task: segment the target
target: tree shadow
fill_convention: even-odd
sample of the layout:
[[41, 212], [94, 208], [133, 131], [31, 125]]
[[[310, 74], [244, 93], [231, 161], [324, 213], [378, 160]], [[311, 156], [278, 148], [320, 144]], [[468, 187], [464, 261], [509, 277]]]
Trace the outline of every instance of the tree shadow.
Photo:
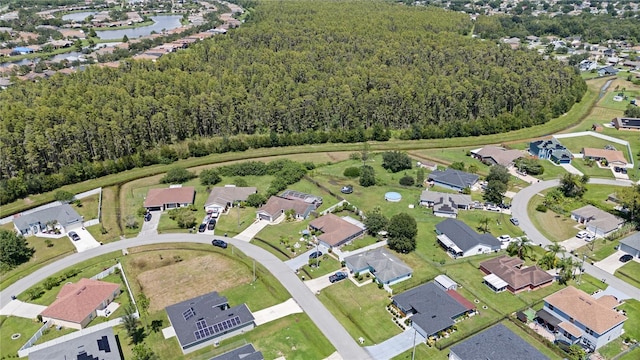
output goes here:
[[143, 327], [138, 327], [131, 335], [131, 340], [133, 344], [138, 344], [144, 341], [146, 334]]
[[151, 322], [150, 329], [150, 330], [156, 333], [162, 328], [163, 324], [163, 320], [154, 320]]

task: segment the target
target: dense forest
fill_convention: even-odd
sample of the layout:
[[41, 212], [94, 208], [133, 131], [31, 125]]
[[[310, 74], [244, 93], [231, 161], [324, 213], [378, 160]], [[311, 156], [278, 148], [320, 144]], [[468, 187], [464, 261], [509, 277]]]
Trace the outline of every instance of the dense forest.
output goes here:
[[251, 148], [331, 142], [357, 142], [369, 139], [387, 140], [393, 128], [400, 138], [421, 139], [465, 136], [504, 132], [542, 123], [569, 110], [583, 95], [587, 87], [572, 68], [543, 58], [533, 51], [518, 50], [471, 38], [472, 23], [467, 15], [433, 8], [411, 7], [379, 1], [267, 1], [258, 3], [241, 28], [178, 53], [164, 56], [155, 63], [124, 61], [119, 69], [90, 68], [70, 76], [59, 75], [36, 83], [20, 83], [0, 93], [0, 130], [1, 154], [0, 203], [67, 184], [154, 163], [167, 163], [184, 157]]

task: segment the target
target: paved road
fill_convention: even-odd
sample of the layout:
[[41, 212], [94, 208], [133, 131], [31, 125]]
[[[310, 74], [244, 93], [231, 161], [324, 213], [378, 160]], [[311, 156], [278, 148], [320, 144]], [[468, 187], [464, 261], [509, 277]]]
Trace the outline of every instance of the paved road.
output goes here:
[[[513, 198], [511, 211], [514, 217], [519, 219], [520, 227], [534, 244], [540, 244], [543, 246], [553, 243], [540, 233], [529, 219], [527, 211], [527, 205], [532, 197], [542, 191], [559, 185], [559, 180], [550, 180], [535, 183], [530, 186], [523, 189]], [[640, 290], [607, 272], [599, 268], [588, 263], [584, 264], [585, 273], [593, 276], [598, 279], [602, 279], [609, 284], [633, 298], [640, 300]], [[634, 183], [630, 181], [607, 179], [590, 179], [589, 183], [594, 184], [617, 186], [630, 186]], [[574, 256], [573, 256], [575, 261], [583, 261]]]
[[[344, 359], [365, 360], [370, 358], [369, 354], [361, 347], [355, 341], [344, 328], [307, 287], [291, 270], [288, 266], [266, 250], [241, 240], [219, 237], [227, 241], [264, 266], [278, 279]], [[0, 292], [0, 310], [11, 301], [10, 296], [19, 294], [51, 275], [88, 259], [130, 247], [163, 243], [188, 242], [210, 244], [211, 237], [205, 237], [194, 234], [163, 234], [152, 236], [143, 235], [133, 239], [123, 240], [111, 243], [79, 253], [75, 253], [65, 258], [50, 264], [33, 272]]]

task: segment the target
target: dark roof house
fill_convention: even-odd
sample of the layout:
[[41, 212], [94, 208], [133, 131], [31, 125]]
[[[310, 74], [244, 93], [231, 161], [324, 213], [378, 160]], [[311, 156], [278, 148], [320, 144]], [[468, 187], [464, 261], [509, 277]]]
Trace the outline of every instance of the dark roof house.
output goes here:
[[640, 129], [640, 118], [617, 117], [611, 121], [611, 122], [614, 127], [619, 130], [622, 129], [632, 130], [636, 130]]
[[394, 255], [389, 252], [385, 249], [381, 247], [375, 249], [347, 257], [344, 259], [347, 266], [351, 272], [356, 273], [369, 272], [373, 274], [377, 280], [386, 285], [391, 285], [407, 279], [412, 276], [412, 269]]
[[584, 224], [587, 230], [598, 236], [605, 236], [620, 228], [624, 222], [624, 220], [613, 215], [592, 205], [587, 205], [571, 212], [571, 218], [582, 224]]
[[257, 351], [251, 343], [245, 345], [210, 359], [211, 360], [264, 360], [263, 354], [259, 351]]
[[227, 300], [214, 291], [167, 307], [165, 309], [184, 354], [211, 345], [214, 341], [218, 341], [255, 328], [254, 316], [245, 304], [229, 307]]
[[316, 208], [320, 206], [323, 202], [322, 197], [293, 190], [286, 190], [279, 196], [286, 199], [302, 201], [306, 203], [315, 205]]
[[506, 359], [529, 360], [548, 360], [549, 358], [512, 331], [502, 324], [497, 324], [488, 329], [481, 332], [450, 348], [450, 352], [449, 359], [464, 360], [501, 360]]
[[572, 155], [570, 151], [565, 148], [555, 137], [550, 139], [544, 140], [544, 139], [531, 142], [529, 146], [529, 152], [540, 159], [546, 159], [558, 164], [570, 164], [572, 159]]
[[640, 258], [640, 232], [639, 232], [620, 240], [620, 245], [619, 249], [637, 258]]
[[434, 184], [447, 188], [460, 191], [468, 187], [472, 186], [477, 182], [479, 177], [477, 175], [461, 171], [448, 168], [444, 171], [436, 170], [429, 174], [429, 180], [434, 182]]
[[113, 328], [109, 327], [103, 329], [84, 334], [81, 332], [75, 332], [56, 339], [61, 340], [52, 345], [39, 348], [37, 344], [29, 354], [29, 360], [123, 360], [124, 358], [118, 336], [114, 335]]
[[453, 290], [446, 291], [439, 285], [433, 282], [430, 282], [404, 292], [393, 297], [393, 304], [405, 314], [411, 314], [412, 326], [422, 335], [426, 338], [436, 335], [439, 332], [445, 330], [454, 325], [456, 319], [468, 313], [473, 313], [475, 309], [473, 304], [469, 302]]
[[330, 213], [329, 213], [309, 222], [309, 226], [311, 229], [320, 231], [323, 233], [317, 237], [319, 241], [329, 248], [333, 247], [337, 247], [347, 243], [363, 235], [365, 230], [364, 225], [362, 227], [335, 215]]
[[47, 229], [50, 223], [55, 223], [54, 227], [59, 227], [64, 232], [68, 232], [71, 228], [83, 226], [83, 218], [68, 204], [62, 204], [57, 206], [51, 207], [17, 216], [13, 220], [14, 226], [18, 232], [24, 235], [31, 234], [36, 234]]
[[489, 233], [484, 234], [480, 234], [476, 232], [463, 222], [455, 219], [446, 219], [436, 225], [437, 238], [439, 243], [454, 257], [462, 257], [491, 252], [500, 250], [501, 246], [500, 241]]

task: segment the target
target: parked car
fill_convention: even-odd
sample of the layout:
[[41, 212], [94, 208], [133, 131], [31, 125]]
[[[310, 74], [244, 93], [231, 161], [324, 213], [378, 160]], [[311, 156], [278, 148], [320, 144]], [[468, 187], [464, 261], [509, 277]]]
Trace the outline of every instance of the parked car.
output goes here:
[[332, 283], [334, 283], [342, 280], [347, 278], [348, 277], [347, 273], [339, 271], [329, 277], [329, 281]]
[[216, 220], [214, 219], [210, 219], [208, 222], [207, 229], [210, 230], [214, 230], [216, 225]]
[[585, 238], [586, 237], [590, 234], [586, 231], [582, 230], [583, 231], [579, 231], [576, 235], [576, 238], [581, 239]]
[[585, 237], [585, 241], [589, 242], [595, 240], [596, 238], [595, 234], [589, 234]]
[[210, 214], [211, 218], [218, 218], [220, 213], [219, 212], [217, 209], [213, 211]]
[[320, 251], [314, 251], [316, 252], [312, 252], [309, 256], [309, 259], [315, 259], [320, 257], [324, 254]]
[[150, 212], [147, 212], [144, 216], [144, 221], [147, 222], [151, 220], [152, 216]]
[[498, 241], [499, 240], [502, 242], [509, 242], [511, 239], [510, 235], [502, 235], [498, 237]]
[[353, 193], [353, 186], [351, 185], [346, 185], [341, 188], [341, 192], [344, 194], [349, 194]]
[[485, 203], [486, 210], [493, 211], [500, 211], [500, 207], [492, 203]]
[[498, 205], [500, 208], [505, 209], [509, 209], [511, 208], [511, 204], [502, 203]]
[[633, 256], [629, 254], [625, 254], [619, 258], [619, 262], [620, 261], [624, 263], [631, 261], [633, 258]]
[[227, 244], [225, 241], [217, 239], [213, 239], [215, 240], [212, 240], [212, 245], [218, 247], [225, 249], [226, 249], [228, 245]]
[[206, 223], [202, 223], [199, 225], [198, 232], [204, 232], [206, 229], [207, 225]]
[[73, 241], [77, 241], [81, 239], [79, 235], [75, 232], [74, 231], [70, 231], [68, 234], [68, 235]]
[[510, 221], [513, 225], [518, 226], [519, 226], [519, 222], [517, 218], [512, 217], [511, 219], [510, 217]]

